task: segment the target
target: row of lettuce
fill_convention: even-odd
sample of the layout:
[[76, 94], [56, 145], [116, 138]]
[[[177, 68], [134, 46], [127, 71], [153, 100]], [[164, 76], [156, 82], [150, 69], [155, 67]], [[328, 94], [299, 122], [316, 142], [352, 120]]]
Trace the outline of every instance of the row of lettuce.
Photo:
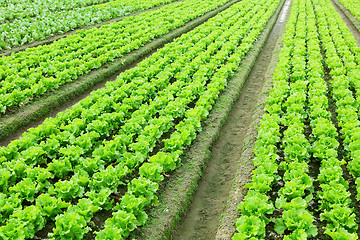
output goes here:
[[[284, 46], [281, 51], [278, 64], [273, 77], [273, 87], [267, 99], [264, 116], [261, 121], [255, 146], [254, 170], [251, 183], [246, 186], [249, 190], [243, 202], [239, 206], [241, 214], [236, 223], [237, 232], [232, 239], [263, 239], [271, 232], [270, 228], [278, 234], [284, 234], [284, 239], [305, 239], [324, 234], [334, 239], [357, 239], [357, 224], [349, 189], [349, 183], [345, 181], [342, 165], [346, 166], [354, 179], [359, 193], [360, 174], [360, 123], [358, 117], [359, 106], [358, 102], [360, 79], [359, 69], [360, 51], [353, 36], [330, 2], [326, 0], [294, 0], [292, 6], [292, 10], [283, 40]], [[336, 113], [340, 136], [333, 122], [328, 101], [329, 91], [336, 106]], [[315, 161], [320, 163], [319, 175], [309, 176], [309, 168]], [[314, 211], [321, 212], [316, 226], [313, 211], [309, 211], [316, 200], [320, 206]], [[270, 194], [280, 182], [281, 187], [274, 202], [270, 200]], [[338, 155], [339, 137], [343, 140], [345, 151], [344, 156]], [[328, 70], [330, 87], [328, 89], [325, 74]], [[318, 188], [314, 188], [314, 181], [317, 181]], [[323, 60], [328, 69], [323, 68]], [[324, 224], [324, 228], [319, 224], [321, 220]], [[277, 216], [270, 220], [268, 216]], [[272, 215], [276, 209], [277, 215]]]
[[220, 6], [230, 0], [222, 0], [218, 1], [204, 0], [198, 1], [190, 0], [186, 0], [164, 6], [156, 10], [146, 12], [136, 16], [131, 16], [126, 18], [121, 21], [105, 25], [99, 28], [93, 28], [86, 31], [82, 30], [59, 40], [48, 45], [44, 45], [33, 48], [28, 48], [24, 51], [12, 54], [11, 56], [4, 56], [0, 58], [0, 113], [5, 114], [7, 109], [30, 102], [35, 98], [58, 88], [62, 85], [73, 81], [92, 70], [99, 68], [105, 64], [121, 58], [126, 54], [138, 48], [156, 38], [162, 36], [175, 29], [182, 26], [187, 22], [196, 18]]
[[[201, 121], [207, 117], [219, 94], [225, 89], [227, 82], [232, 76], [279, 4], [278, 0], [243, 0], [161, 49], [134, 68], [121, 73], [115, 81], [108, 84], [71, 108], [53, 118], [46, 119], [43, 124], [24, 133], [20, 139], [13, 141], [6, 147], [0, 148], [1, 169], [0, 220], [0, 238], [5, 239], [31, 239], [51, 221], [55, 221], [55, 226], [49, 233], [50, 239], [82, 239], [90, 232], [96, 235], [96, 239], [119, 239], [128, 237], [133, 230], [145, 223], [148, 217], [145, 210], [157, 203], [157, 191], [165, 173], [173, 170], [180, 165], [180, 157], [184, 150], [196, 137], [197, 133], [201, 131]], [[105, 211], [111, 212], [102, 229], [96, 231], [90, 228], [94, 215]]]
[[[176, 0], [145, 0], [141, 1], [137, 0], [114, 0], [99, 4], [98, 4], [59, 11], [49, 11], [37, 9], [39, 12], [32, 12], [25, 3], [24, 10], [27, 14], [33, 15], [32, 17], [28, 16], [24, 17], [17, 17], [10, 21], [3, 21], [7, 14], [17, 15], [15, 13], [11, 13], [13, 7], [4, 7], [0, 13], [4, 14], [2, 17], [0, 14], [0, 51], [14, 47], [19, 46], [38, 40], [42, 40], [49, 36], [56, 34], [62, 34], [83, 26], [88, 26], [108, 20], [124, 16], [130, 13], [146, 9], [149, 9], [162, 4], [174, 2]], [[44, 6], [54, 6], [52, 1], [46, 1], [45, 4], [40, 6], [39, 8], [47, 8]], [[63, 1], [58, 1], [58, 4], [62, 4]], [[88, 0], [84, 2], [92, 3]], [[64, 4], [65, 6], [70, 4]]]
[[15, 19], [29, 17], [33, 17], [42, 14], [51, 12], [69, 10], [101, 3], [107, 2], [110, 0], [78, 0], [72, 1], [68, 0], [64, 1], [56, 0], [38, 0], [34, 1], [20, 1], [22, 2], [17, 1], [11, 2], [13, 1], [8, 1], [0, 4], [0, 22], [11, 21]]
[[360, 22], [360, 2], [356, 0], [338, 0], [345, 8], [349, 10], [356, 19]]

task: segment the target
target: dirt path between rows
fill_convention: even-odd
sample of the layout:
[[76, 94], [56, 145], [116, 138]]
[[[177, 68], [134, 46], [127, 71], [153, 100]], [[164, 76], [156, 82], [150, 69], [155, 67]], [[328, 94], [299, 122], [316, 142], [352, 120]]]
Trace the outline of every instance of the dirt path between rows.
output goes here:
[[[358, 29], [354, 24], [349, 18], [350, 16], [354, 18], [353, 21], [357, 21], [358, 22], [345, 7], [341, 5], [338, 1], [330, 0], [332, 4], [341, 17], [348, 27], [350, 31], [351, 31], [357, 42], [359, 47], [360, 47], [360, 33]], [[341, 7], [341, 8], [339, 7], [340, 5]], [[346, 14], [345, 12], [346, 10]]]
[[[221, 130], [219, 138], [212, 148], [211, 157], [200, 181], [196, 192], [185, 216], [184, 216], [172, 238], [174, 240], [201, 239], [215, 239], [217, 229], [221, 215], [224, 211], [231, 187], [235, 176], [243, 146], [243, 141], [250, 125], [254, 109], [262, 89], [265, 79], [268, 67], [272, 61], [272, 54], [279, 39], [284, 31], [289, 10], [290, 0], [287, 0], [283, 6], [282, 10], [251, 71], [243, 87], [239, 98], [230, 112], [226, 123]], [[239, 166], [246, 174], [244, 176], [248, 178], [252, 168], [251, 163], [245, 162], [243, 167]]]

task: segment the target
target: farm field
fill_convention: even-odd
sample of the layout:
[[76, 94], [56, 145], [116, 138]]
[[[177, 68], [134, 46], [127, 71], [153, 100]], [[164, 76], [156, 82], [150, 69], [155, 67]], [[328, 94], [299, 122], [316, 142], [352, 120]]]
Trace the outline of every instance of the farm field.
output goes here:
[[116, 0], [80, 0], [70, 1], [48, 0], [0, 0], [0, 238], [5, 240], [20, 239], [218, 239], [360, 239], [360, 20], [357, 0], [154, 0], [138, 1]]

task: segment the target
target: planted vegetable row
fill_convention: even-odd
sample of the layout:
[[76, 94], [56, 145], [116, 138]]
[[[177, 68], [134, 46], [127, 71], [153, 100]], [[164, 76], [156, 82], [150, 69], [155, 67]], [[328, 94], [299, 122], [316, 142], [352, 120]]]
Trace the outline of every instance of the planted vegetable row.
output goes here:
[[[338, 124], [342, 135], [345, 152], [344, 158], [347, 163], [347, 167], [355, 180], [357, 193], [357, 200], [359, 201], [360, 184], [359, 175], [360, 170], [359, 159], [359, 142], [360, 122], [358, 118], [359, 80], [359, 70], [360, 50], [357, 46], [354, 38], [344, 23], [339, 22], [340, 17], [333, 7], [327, 1], [314, 1], [316, 19], [319, 26], [319, 34], [323, 46], [325, 57], [325, 61], [330, 71], [331, 79], [331, 93], [332, 97], [335, 101]], [[333, 226], [330, 230], [333, 237], [340, 237], [349, 236], [349, 239], [357, 239], [355, 232], [358, 228], [355, 218], [355, 214], [351, 214], [350, 207], [351, 202], [346, 202], [347, 208], [340, 208], [335, 205], [334, 209], [328, 213], [327, 217], [334, 220], [339, 227]], [[333, 191], [336, 191], [341, 197], [341, 188], [335, 186]], [[340, 196], [339, 199], [335, 204], [342, 200]]]
[[[267, 100], [265, 110], [267, 111], [261, 121], [258, 133], [258, 139], [255, 145], [254, 153], [256, 157], [253, 161], [256, 168], [253, 172], [252, 182], [245, 186], [250, 190], [239, 208], [243, 213], [236, 223], [237, 232], [232, 239], [249, 239], [253, 238], [262, 239], [266, 237], [266, 226], [271, 222], [266, 215], [274, 213], [274, 203], [269, 200], [269, 194], [273, 187], [280, 179], [277, 169], [282, 168], [287, 170], [284, 175], [285, 186], [279, 192], [280, 197], [277, 201], [277, 208], [284, 208], [282, 218], [276, 221], [275, 231], [283, 234], [285, 229], [294, 230], [290, 236], [285, 236], [284, 239], [288, 239], [303, 234], [307, 235], [304, 230], [311, 229], [312, 221], [310, 216], [310, 224], [305, 224], [293, 225], [291, 219], [299, 213], [299, 217], [307, 213], [304, 207], [305, 203], [301, 197], [304, 195], [303, 185], [305, 188], [310, 187], [302, 184], [301, 178], [297, 178], [298, 174], [297, 170], [301, 170], [300, 175], [306, 173], [307, 167], [303, 160], [309, 157], [305, 146], [298, 146], [296, 139], [303, 143], [304, 141], [301, 118], [303, 120], [304, 106], [304, 93], [301, 91], [304, 84], [298, 84], [304, 82], [301, 75], [304, 74], [304, 44], [303, 27], [305, 15], [299, 14], [303, 5], [300, 1], [293, 1], [292, 10], [283, 40], [284, 46], [280, 54], [279, 61], [274, 74], [273, 87]], [[284, 123], [287, 125], [294, 124], [294, 126], [287, 129], [284, 134], [288, 141], [283, 140], [286, 154], [284, 159], [288, 160], [282, 165], [279, 165], [278, 145], [281, 136], [280, 131], [280, 126]], [[298, 157], [292, 150], [298, 150], [303, 154]], [[293, 66], [295, 61], [299, 64], [292, 74]], [[292, 193], [291, 185], [299, 190]], [[292, 84], [288, 83], [288, 79], [292, 79]], [[290, 97], [290, 93], [295, 94], [295, 97]], [[290, 175], [293, 171], [294, 176]], [[295, 47], [299, 48], [298, 52]], [[294, 135], [293, 140], [290, 138]]]
[[38, 0], [36, 1], [20, 1], [22, 2], [14, 1], [15, 2], [9, 1], [6, 3], [0, 4], [0, 22], [9, 21], [20, 18], [31, 17], [46, 13], [57, 11], [69, 10], [101, 3], [107, 2], [110, 0], [78, 0], [74, 1], [44, 0]]
[[[169, 141], [165, 142], [165, 148], [164, 150], [173, 154], [184, 149], [185, 146], [190, 144], [195, 137], [195, 133], [198, 131], [201, 124], [201, 119], [207, 116], [209, 110], [211, 110], [213, 104], [221, 90], [225, 87], [226, 79], [232, 76], [232, 72], [238, 67], [239, 61], [250, 48], [255, 39], [249, 34], [242, 42], [238, 49], [241, 52], [236, 52], [228, 59], [228, 63], [223, 66], [215, 75], [211, 80], [207, 90], [204, 94], [202, 94], [194, 109], [195, 113], [199, 112], [188, 117], [179, 124], [182, 127], [177, 127], [177, 131], [173, 133]], [[278, 2], [272, 2], [270, 5], [262, 6], [262, 12], [257, 13], [259, 22], [254, 21], [248, 22], [249, 26], [256, 24], [253, 34], [258, 35], [278, 5]], [[115, 213], [112, 218], [105, 222], [105, 229], [99, 232], [98, 236], [103, 236], [103, 234], [107, 235], [113, 229], [118, 227], [116, 221], [118, 218], [118, 214], [122, 214], [127, 213], [131, 215], [131, 212], [120, 204], [120, 210]], [[132, 181], [128, 188], [127, 193], [132, 194]], [[139, 180], [145, 177], [146, 178], [150, 178], [141, 174]], [[160, 182], [151, 177], [150, 179], [154, 182]], [[172, 146], [170, 144], [172, 143], [176, 143]], [[187, 139], [183, 136], [188, 136]], [[165, 173], [168, 170], [164, 169]], [[260, 17], [261, 13], [264, 14]], [[157, 154], [163, 154], [162, 152]], [[137, 220], [132, 221], [136, 222]]]
[[360, 2], [357, 0], [339, 0], [339, 2], [347, 8], [357, 19], [358, 20], [360, 21]]
[[[9, 49], [16, 46], [20, 46], [37, 40], [42, 40], [54, 34], [62, 34], [70, 31], [82, 26], [86, 26], [91, 25], [115, 18], [124, 16], [132, 12], [152, 8], [162, 4], [172, 2], [176, 0], [147, 0], [143, 1], [119, 0], [115, 0], [100, 4], [86, 7], [54, 12], [49, 11], [41, 12], [38, 14], [34, 14], [34, 17], [17, 18], [12, 21], [7, 21], [0, 24], [0, 51], [4, 49]], [[0, 16], [0, 22], [2, 22], [2, 18], [6, 18], [6, 14], [15, 14], [6, 12], [11, 11], [12, 7], [7, 7], [3, 17]], [[25, 11], [30, 15], [32, 13], [26, 7]]]
[[322, 59], [320, 41], [321, 32], [320, 35], [315, 23], [317, 23], [313, 6], [309, 1], [306, 10], [309, 17], [308, 25], [312, 43], [309, 48], [309, 70], [308, 74], [310, 82], [309, 87], [312, 91], [309, 92], [310, 124], [312, 131], [311, 137], [313, 142], [312, 152], [313, 156], [316, 160], [321, 161], [320, 171], [317, 180], [322, 191], [316, 192], [320, 206], [319, 211], [321, 209], [320, 220], [326, 222], [324, 233], [328, 235], [333, 239], [337, 239], [341, 238], [348, 239], [357, 239], [355, 217], [354, 211], [351, 207], [350, 193], [348, 188], [348, 184], [344, 179], [344, 174], [341, 167], [346, 161], [340, 161], [338, 151], [339, 143], [336, 138], [338, 138], [338, 134], [334, 125], [331, 120], [331, 114], [329, 108], [327, 97], [328, 89], [324, 77], [324, 69], [322, 66]]
[[214, 2], [209, 0], [193, 1], [195, 0], [187, 0], [168, 5], [156, 10], [144, 13], [137, 16], [128, 17], [121, 21], [112, 23], [101, 27], [79, 32], [48, 45], [45, 45], [34, 48], [29, 48], [24, 51], [0, 58], [0, 113], [5, 113], [7, 109], [31, 101], [34, 97], [42, 95], [78, 78], [91, 70], [99, 68], [105, 64], [114, 60], [136, 49], [155, 38], [166, 34], [170, 31], [185, 24], [186, 22], [196, 18], [218, 7], [229, 0], [223, 0]]
[[307, 79], [308, 61], [308, 41], [309, 37], [307, 28], [308, 16], [302, 9], [305, 9], [306, 5], [305, 1], [300, 1], [298, 17], [296, 25], [296, 34], [293, 42], [294, 48], [290, 64], [292, 73], [289, 82], [289, 95], [284, 100], [283, 106], [284, 114], [282, 118], [281, 125], [285, 128], [282, 139], [280, 148], [282, 149], [284, 157], [279, 167], [284, 172], [283, 179], [284, 185], [279, 189], [277, 198], [275, 204], [276, 208], [283, 210], [281, 216], [275, 221], [274, 230], [279, 234], [285, 234], [284, 239], [306, 239], [317, 235], [317, 229], [313, 223], [315, 217], [308, 210], [309, 203], [313, 197], [312, 193], [314, 190], [313, 181], [309, 175], [310, 147], [310, 143], [305, 135], [307, 115], [307, 105], [308, 83]]
[[[339, 143], [336, 139], [339, 135], [331, 119], [327, 96], [328, 90], [325, 80], [325, 71], [322, 63], [323, 59], [321, 48], [325, 50], [324, 59], [326, 63], [337, 63], [338, 69], [330, 68], [332, 74], [344, 72], [346, 68], [337, 61], [336, 49], [328, 42], [339, 40], [339, 34], [331, 39], [330, 35], [326, 32], [330, 18], [320, 21], [320, 12], [333, 13], [331, 3], [327, 1], [298, 0], [293, 2], [292, 10], [283, 40], [284, 44], [273, 79], [274, 83], [265, 107], [266, 113], [261, 121], [255, 148], [256, 157], [253, 161], [256, 168], [253, 173], [252, 182], [246, 186], [250, 189], [243, 202], [239, 207], [242, 213], [236, 224], [238, 232], [234, 235], [233, 239], [266, 238], [271, 231], [266, 232], [266, 228], [272, 229], [278, 234], [285, 234], [284, 239], [304, 239], [319, 235], [313, 222], [314, 218], [313, 213], [308, 211], [308, 204], [314, 200], [319, 202], [320, 220], [325, 224], [324, 233], [334, 239], [357, 239], [355, 216], [351, 201], [348, 182], [343, 177], [344, 173], [341, 167], [346, 162], [339, 159], [338, 151]], [[282, 218], [273, 219], [274, 223], [270, 223], [267, 214], [272, 214], [274, 210], [273, 204], [269, 199], [269, 192], [279, 180], [277, 173], [278, 168], [284, 171], [283, 181], [284, 185], [278, 192], [279, 197], [275, 204], [277, 212], [281, 212]], [[316, 179], [319, 184], [320, 191], [314, 193], [313, 180], [308, 176], [309, 168], [308, 163], [310, 158], [321, 162], [320, 172]], [[335, 97], [340, 126], [342, 110], [338, 110], [343, 102], [351, 102], [355, 105], [355, 99], [349, 100], [351, 93], [350, 89], [348, 94]], [[337, 85], [347, 85], [346, 81], [340, 80], [330, 88], [336, 93], [344, 92]], [[348, 112], [346, 121], [353, 127], [359, 123], [349, 120], [357, 117], [356, 113]], [[356, 64], [356, 57], [352, 56], [353, 63], [343, 60], [348, 68], [355, 72]], [[285, 129], [281, 141], [283, 147], [278, 147], [280, 128]], [[357, 51], [351, 38], [346, 41], [354, 53]], [[309, 122], [307, 138], [305, 134], [305, 119]], [[284, 160], [278, 165], [277, 160], [281, 160], [282, 155], [278, 156], [279, 150], [283, 154]], [[341, 50], [341, 54], [345, 52], [347, 45], [343, 42]], [[332, 23], [342, 24], [334, 15]], [[355, 146], [356, 139], [348, 139], [351, 145]], [[351, 56], [350, 49], [344, 56]], [[335, 27], [328, 27], [336, 33]], [[329, 9], [321, 5], [326, 3]], [[334, 55], [326, 54], [333, 51]], [[348, 166], [354, 166], [351, 161]], [[343, 73], [342, 78], [347, 78]], [[357, 132], [356, 128], [351, 131]]]
[[[225, 88], [227, 80], [231, 77], [278, 5], [278, 1], [265, 1], [245, 0], [235, 5], [157, 52], [134, 68], [121, 74], [116, 81], [109, 84], [69, 110], [53, 119], [47, 119], [45, 123], [36, 129], [32, 129], [21, 138], [0, 149], [3, 176], [11, 175], [2, 184], [3, 196], [9, 199], [20, 199], [7, 214], [0, 229], [0, 234], [5, 240], [17, 237], [16, 232], [22, 232], [26, 238], [30, 238], [50, 220], [55, 218], [55, 227], [51, 236], [56, 239], [82, 239], [90, 229], [86, 227], [95, 213], [104, 209], [113, 210], [113, 215], [105, 224], [105, 229], [97, 234], [97, 239], [104, 239], [126, 237], [136, 227], [144, 224], [147, 216], [144, 208], [156, 203], [156, 191], [164, 173], [175, 169], [180, 160], [178, 155], [195, 139], [197, 132], [201, 130], [201, 122], [208, 114], [221, 91]], [[40, 182], [41, 192], [35, 191], [30, 198], [25, 192], [23, 181], [29, 186]], [[110, 197], [119, 191], [119, 186], [127, 191], [115, 207]], [[51, 163], [61, 162], [65, 165], [51, 168]], [[30, 174], [30, 169], [38, 169]], [[4, 211], [10, 208], [0, 208]], [[51, 188], [48, 183], [55, 185]]]

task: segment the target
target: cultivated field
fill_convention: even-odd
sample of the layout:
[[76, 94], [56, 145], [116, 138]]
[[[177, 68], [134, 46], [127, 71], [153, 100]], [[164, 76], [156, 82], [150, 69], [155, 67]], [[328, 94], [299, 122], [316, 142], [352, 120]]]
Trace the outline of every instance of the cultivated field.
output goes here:
[[0, 240], [37, 239], [171, 239], [175, 240], [200, 239], [234, 240], [251, 239], [360, 239], [360, 2], [356, 0], [154, 0], [139, 1], [119, 0], [0, 0]]

